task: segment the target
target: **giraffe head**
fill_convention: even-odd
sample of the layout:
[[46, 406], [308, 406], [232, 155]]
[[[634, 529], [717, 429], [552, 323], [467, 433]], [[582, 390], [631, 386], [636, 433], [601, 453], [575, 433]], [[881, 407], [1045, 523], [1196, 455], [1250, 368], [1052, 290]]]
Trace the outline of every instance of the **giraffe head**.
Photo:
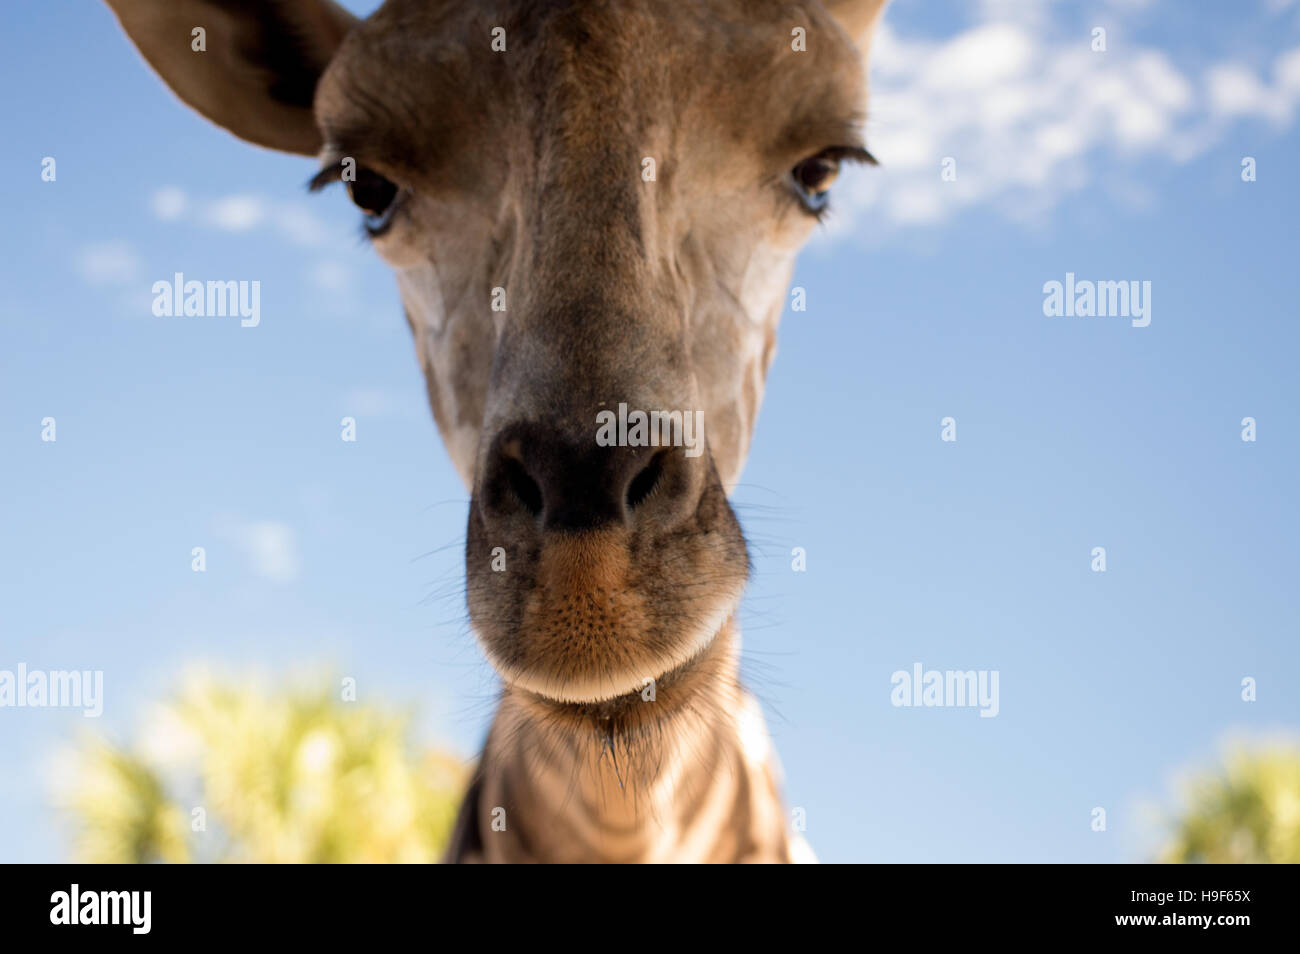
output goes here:
[[[795, 254], [814, 228], [841, 162], [864, 159], [865, 70], [860, 54], [884, 0], [638, 0], [454, 3], [449, 0], [391, 0], [363, 21], [325, 0], [108, 0], [137, 47], [183, 100], [233, 133], [260, 145], [318, 157], [321, 186], [342, 178], [378, 253], [395, 271], [438, 427], [471, 497], [466, 550], [470, 619], [487, 656], [510, 685], [555, 706], [600, 706], [641, 691], [647, 680], [682, 680], [711, 653], [740, 599], [749, 566], [743, 536], [727, 500], [747, 454]], [[205, 28], [203, 52], [191, 41], [197, 27]]]

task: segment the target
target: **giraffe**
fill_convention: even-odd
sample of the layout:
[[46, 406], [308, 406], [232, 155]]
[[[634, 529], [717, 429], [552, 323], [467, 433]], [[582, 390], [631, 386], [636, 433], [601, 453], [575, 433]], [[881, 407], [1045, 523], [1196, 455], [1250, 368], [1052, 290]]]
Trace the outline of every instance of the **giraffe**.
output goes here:
[[[862, 139], [867, 87], [863, 58], [884, 0], [484, 0], [389, 0], [364, 20], [325, 0], [106, 0], [140, 53], [183, 102], [235, 135], [263, 147], [317, 157], [316, 189], [342, 180], [375, 250], [394, 270], [438, 430], [470, 496], [465, 549], [467, 607], [476, 640], [502, 681], [500, 699], [445, 857], [452, 862], [785, 862], [805, 860], [806, 850], [785, 815], [777, 765], [759, 707], [739, 682], [737, 609], [750, 568], [745, 540], [728, 500], [747, 455], [796, 253], [826, 210], [830, 187], [844, 162], [872, 160]], [[615, 409], [654, 414], [657, 441], [620, 424], [617, 441], [597, 440], [599, 422]], [[703, 446], [686, 447], [679, 429], [699, 415]], [[202, 26], [207, 49], [191, 43]]]

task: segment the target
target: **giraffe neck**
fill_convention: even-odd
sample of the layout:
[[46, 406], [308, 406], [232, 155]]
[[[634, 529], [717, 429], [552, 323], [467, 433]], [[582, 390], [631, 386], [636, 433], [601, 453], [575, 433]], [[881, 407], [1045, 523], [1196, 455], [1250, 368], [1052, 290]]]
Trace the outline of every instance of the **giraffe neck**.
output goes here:
[[786, 820], [776, 782], [776, 770], [758, 703], [738, 686], [734, 629], [729, 626], [687, 676], [660, 680], [653, 699], [622, 700], [612, 712], [566, 711], [511, 688], [504, 692], [453, 842], [450, 860], [500, 862], [714, 862], [791, 860]]

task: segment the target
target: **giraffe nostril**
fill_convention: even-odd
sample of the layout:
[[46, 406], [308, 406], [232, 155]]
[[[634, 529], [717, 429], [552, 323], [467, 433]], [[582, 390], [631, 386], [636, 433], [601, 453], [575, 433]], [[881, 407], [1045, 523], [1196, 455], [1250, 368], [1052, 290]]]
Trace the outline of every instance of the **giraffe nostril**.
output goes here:
[[543, 507], [542, 491], [537, 483], [517, 460], [509, 459], [505, 465], [507, 480], [511, 490], [528, 512], [535, 517], [541, 514]]
[[626, 495], [626, 502], [629, 510], [635, 509], [641, 503], [651, 494], [658, 483], [663, 472], [663, 460], [665, 453], [661, 451], [653, 456], [646, 466], [630, 483]]
[[[650, 447], [593, 445], [586, 436], [574, 440], [546, 425], [524, 422], [507, 426], [493, 438], [486, 453], [483, 474], [476, 491], [484, 520], [520, 521], [519, 528], [534, 522], [536, 531], [580, 533], [610, 525], [622, 525], [625, 529], [674, 527], [687, 518], [701, 502], [706, 474], [689, 460], [680, 447], [659, 445]], [[712, 466], [706, 458], [702, 466]]]

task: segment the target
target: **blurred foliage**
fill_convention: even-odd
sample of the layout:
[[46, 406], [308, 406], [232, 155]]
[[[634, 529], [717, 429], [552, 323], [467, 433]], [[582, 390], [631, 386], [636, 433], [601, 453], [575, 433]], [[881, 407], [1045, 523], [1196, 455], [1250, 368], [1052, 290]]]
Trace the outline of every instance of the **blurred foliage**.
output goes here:
[[125, 749], [96, 736], [72, 749], [64, 766], [63, 804], [73, 820], [75, 859], [99, 863], [214, 862], [329, 863], [336, 862], [431, 862], [439, 859], [467, 780], [467, 769], [459, 758], [434, 752], [415, 752], [408, 742], [408, 717], [371, 706], [340, 701], [337, 692], [307, 690], [270, 692], [241, 682], [192, 679], [174, 701], [158, 708], [134, 746]]
[[[72, 749], [63, 767], [63, 805], [73, 821], [75, 860], [102, 863], [198, 862], [431, 862], [439, 859], [467, 781], [468, 769], [459, 757], [416, 749], [409, 743], [409, 717], [374, 706], [340, 701], [338, 693], [321, 688], [272, 692], [245, 680], [191, 679], [173, 701], [156, 708], [132, 746], [124, 747], [94, 735]], [[1300, 744], [1278, 743], [1230, 748], [1219, 767], [1188, 777], [1158, 860], [1171, 863], [1300, 863]]]
[[1230, 749], [1221, 768], [1194, 776], [1186, 784], [1184, 804], [1172, 825], [1172, 833], [1158, 860], [1175, 863], [1300, 863], [1300, 745], [1276, 743], [1257, 748], [1241, 746]]

